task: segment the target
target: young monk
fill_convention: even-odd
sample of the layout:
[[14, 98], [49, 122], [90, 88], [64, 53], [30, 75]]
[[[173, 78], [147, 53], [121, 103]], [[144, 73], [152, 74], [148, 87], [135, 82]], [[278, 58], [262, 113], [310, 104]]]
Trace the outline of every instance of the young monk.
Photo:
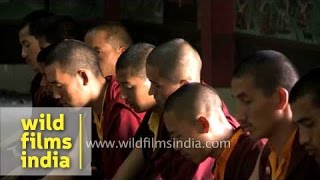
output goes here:
[[147, 43], [137, 43], [128, 48], [119, 58], [116, 64], [116, 73], [117, 79], [120, 85], [122, 94], [123, 97], [130, 106], [137, 112], [144, 112], [149, 110], [153, 108], [156, 104], [153, 96], [148, 94], [148, 91], [150, 87], [151, 83], [146, 76], [146, 72], [145, 67], [147, 57], [152, 50], [153, 50], [155, 46]]
[[[119, 84], [116, 79], [115, 66], [117, 62], [120, 55], [132, 44], [132, 40], [130, 36], [125, 27], [118, 23], [105, 23], [107, 24], [102, 24], [94, 27], [89, 30], [86, 34], [84, 39], [85, 43], [97, 51], [100, 59], [99, 64], [100, 68], [102, 72], [103, 76], [107, 77], [108, 81], [108, 84], [111, 84], [110, 87], [111, 88], [109, 92], [113, 93], [115, 95], [107, 95], [111, 97], [117, 96], [120, 92]], [[111, 178], [114, 174], [114, 168], [119, 166], [114, 166], [106, 161], [103, 169], [108, 169], [102, 171], [109, 171], [109, 169], [113, 169], [111, 175], [109, 172], [108, 178]]]
[[66, 39], [76, 39], [78, 40], [83, 39], [82, 31], [80, 26], [72, 17], [66, 16], [50, 16], [50, 17], [38, 19], [38, 21], [34, 22], [30, 25], [35, 31], [34, 35], [38, 43], [41, 50], [37, 56], [37, 64], [39, 72], [38, 78], [41, 78], [40, 87], [37, 94], [35, 101], [37, 106], [44, 107], [56, 107], [61, 105], [55, 102], [55, 100], [52, 96], [52, 92], [51, 87], [47, 85], [47, 81], [43, 63], [51, 48], [45, 49], [47, 47], [52, 44], [56, 44]]
[[[157, 127], [152, 126], [153, 123], [159, 121], [159, 110], [156, 105], [155, 99], [148, 93], [151, 83], [146, 76], [146, 59], [150, 52], [154, 49], [153, 45], [146, 43], [137, 43], [128, 48], [119, 58], [116, 65], [116, 73], [117, 79], [120, 84], [123, 97], [126, 101], [135, 111], [140, 112], [147, 111], [147, 112], [141, 124], [136, 133], [135, 138], [137, 140], [147, 137], [151, 139], [157, 131]], [[119, 169], [114, 179], [129, 179], [138, 178], [141, 173], [142, 173], [144, 164], [144, 159], [147, 159], [147, 151], [153, 147], [144, 147], [142, 148], [134, 148], [128, 157]]]
[[40, 11], [36, 11], [32, 12], [24, 17], [20, 26], [18, 36], [19, 34], [19, 40], [22, 47], [21, 52], [21, 56], [24, 60], [25, 58], [26, 63], [32, 67], [34, 71], [38, 72], [39, 68], [37, 64], [37, 56], [41, 49], [40, 48], [39, 43], [36, 37], [40, 33], [42, 32], [42, 27], [40, 27], [40, 23], [46, 19], [47, 19], [52, 16], [53, 16], [53, 14], [43, 10], [38, 10]]
[[93, 48], [97, 51], [101, 59], [99, 62], [102, 72], [105, 77], [110, 75], [115, 76], [115, 66], [120, 55], [132, 44], [132, 40], [130, 36], [125, 27], [118, 23], [109, 23], [100, 25], [94, 27], [87, 32], [84, 39], [86, 44], [87, 44]]
[[[181, 87], [171, 95], [170, 95], [165, 104], [164, 109], [164, 121], [170, 135], [177, 142], [175, 148], [175, 149], [179, 151], [186, 157], [196, 163], [199, 163], [203, 161], [208, 157], [217, 158], [216, 166], [213, 171], [215, 179], [221, 180], [222, 179], [248, 179], [251, 174], [260, 151], [258, 144], [247, 136], [248, 135], [241, 129], [234, 130], [225, 116], [221, 108], [222, 102], [215, 90], [209, 86], [198, 83], [191, 83]], [[198, 144], [197, 146], [190, 148], [182, 146], [181, 142], [191, 141]], [[230, 139], [230, 141], [225, 141]]]
[[320, 79], [320, 69], [319, 67], [312, 70], [305, 75], [296, 83], [292, 89], [289, 97], [289, 101], [292, 107], [293, 115], [293, 120], [299, 125], [300, 143], [303, 145], [305, 149], [311, 156], [315, 156], [316, 161], [320, 166], [320, 126], [319, 115], [320, 109], [319, 110], [320, 85], [319, 83]]
[[38, 39], [36, 38], [42, 31], [42, 26], [39, 24], [43, 21], [54, 15], [46, 11], [40, 10], [39, 11], [35, 11], [25, 16], [19, 29], [19, 40], [22, 47], [21, 52], [21, 57], [25, 60], [27, 64], [31, 66], [33, 70], [37, 73], [33, 79], [31, 84], [32, 106], [36, 107], [47, 106], [46, 101], [41, 99], [45, 94], [45, 87], [41, 85], [42, 76], [40, 72], [40, 68], [37, 62], [37, 56], [41, 49], [40, 48]]
[[[54, 97], [60, 101], [64, 106], [81, 107], [87, 106], [92, 107], [94, 115], [94, 125], [93, 132], [95, 129], [99, 140], [108, 140], [117, 142], [127, 140], [134, 135], [140, 123], [144, 113], [137, 114], [128, 106], [120, 96], [118, 84], [108, 77], [106, 79], [102, 74], [98, 63], [99, 59], [97, 52], [80, 41], [72, 40], [65, 40], [59, 44], [51, 51], [44, 64], [47, 77], [48, 83], [53, 85], [53, 91]], [[94, 162], [99, 170], [103, 170], [104, 178], [110, 179], [116, 171], [118, 167], [125, 160], [131, 149], [119, 148], [117, 149], [109, 148], [107, 149], [102, 149], [102, 156], [98, 160], [103, 162]]]
[[259, 173], [255, 174], [255, 179], [296, 179], [319, 179], [318, 172], [312, 171], [312, 167], [316, 165], [313, 159], [307, 155], [303, 148], [299, 143], [299, 135], [296, 124], [293, 124], [291, 107], [288, 102], [291, 89], [298, 79], [298, 74], [292, 63], [282, 54], [278, 52], [270, 50], [259, 51], [252, 56], [246, 59], [239, 64], [234, 71], [231, 84], [232, 93], [237, 102], [237, 118], [244, 129], [249, 132], [254, 139], [269, 138], [268, 144], [261, 155]]

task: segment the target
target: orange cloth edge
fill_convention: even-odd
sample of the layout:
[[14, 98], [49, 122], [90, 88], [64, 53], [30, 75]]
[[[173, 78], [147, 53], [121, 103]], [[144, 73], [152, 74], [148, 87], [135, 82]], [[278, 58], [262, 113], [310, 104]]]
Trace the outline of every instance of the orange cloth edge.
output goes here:
[[104, 107], [106, 96], [107, 91], [108, 91], [109, 84], [108, 82], [106, 89], [105, 88], [102, 104], [102, 110], [99, 118], [98, 114], [94, 111], [93, 110], [94, 122], [96, 125], [97, 129], [97, 133], [100, 141], [103, 141], [103, 129], [102, 124], [104, 120]]
[[244, 133], [242, 129], [240, 129], [234, 134], [233, 134], [230, 140], [230, 148], [225, 148], [222, 152], [221, 154], [217, 159], [214, 171], [214, 176], [216, 180], [220, 180], [224, 179], [224, 176], [227, 162], [234, 148], [237, 143], [240, 136]]
[[297, 128], [290, 136], [286, 144], [283, 146], [282, 151], [282, 159], [279, 166], [277, 166], [277, 156], [275, 152], [271, 146], [271, 151], [268, 157], [270, 163], [272, 175], [272, 180], [280, 180], [285, 179], [286, 173], [290, 163], [292, 147], [294, 140], [295, 134], [296, 136]]

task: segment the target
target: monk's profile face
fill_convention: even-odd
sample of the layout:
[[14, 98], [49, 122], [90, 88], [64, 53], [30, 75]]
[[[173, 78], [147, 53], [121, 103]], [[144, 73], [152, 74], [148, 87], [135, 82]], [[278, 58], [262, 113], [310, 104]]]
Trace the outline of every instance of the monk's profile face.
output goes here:
[[145, 77], [136, 76], [132, 75], [131, 70], [129, 67], [128, 69], [124, 69], [117, 72], [117, 79], [120, 84], [122, 96], [126, 101], [127, 105], [128, 104], [137, 112], [143, 112], [148, 110], [153, 107], [156, 103], [155, 100], [152, 95], [149, 95], [148, 92], [151, 85], [151, 82]]
[[180, 152], [185, 158], [189, 159], [198, 164], [204, 160], [209, 156], [210, 150], [206, 149], [204, 144], [206, 143], [202, 140], [204, 135], [198, 133], [201, 132], [201, 125], [196, 123], [196, 120], [190, 120], [192, 119], [184, 120], [186, 119], [181, 119], [181, 117], [176, 117], [174, 113], [172, 112], [165, 112], [164, 115], [164, 121], [170, 135], [174, 144], [174, 146], [173, 146], [175, 150]]
[[19, 39], [20, 43], [22, 46], [21, 56], [26, 62], [28, 64], [34, 69], [32, 70], [38, 71], [39, 69], [37, 62], [37, 56], [40, 51], [39, 43], [35, 36], [31, 35], [30, 36], [29, 25], [28, 25], [24, 27], [19, 31]]
[[96, 32], [88, 33], [85, 37], [85, 43], [96, 50], [98, 53], [100, 58], [99, 65], [101, 69], [104, 76], [113, 75], [115, 72], [115, 65], [118, 59], [122, 52], [118, 49], [114, 47], [108, 42], [107, 43], [106, 38], [107, 34], [103, 31], [94, 31]]
[[314, 104], [312, 101], [314, 98], [310, 95], [305, 95], [298, 99], [292, 105], [293, 118], [294, 122], [297, 122], [299, 126], [299, 130], [300, 142], [305, 148], [309, 155], [315, 156], [318, 163], [320, 164], [320, 107]]
[[246, 76], [239, 78], [233, 78], [231, 84], [231, 88], [233, 97], [235, 97], [237, 105], [237, 114], [236, 116], [242, 127], [245, 131], [249, 131], [252, 137], [256, 139], [264, 138], [268, 138], [272, 132], [275, 125], [276, 119], [277, 103], [278, 101], [276, 97], [277, 92], [270, 96], [266, 96], [261, 89], [257, 88], [255, 85], [254, 79], [250, 76]]
[[156, 67], [150, 65], [146, 65], [146, 71], [148, 79], [151, 81], [151, 86], [149, 90], [149, 94], [154, 96], [155, 99], [158, 105], [163, 106], [167, 98], [181, 86], [181, 84], [179, 83], [174, 83], [167, 80], [163, 78], [159, 72], [159, 69]]
[[46, 67], [45, 66], [45, 71], [47, 78], [49, 84], [52, 85], [53, 95], [54, 98], [59, 100], [59, 101], [63, 106], [80, 107], [86, 106], [89, 102], [88, 101], [88, 95], [84, 89], [84, 85], [82, 81], [80, 76], [78, 74], [74, 75], [72, 75], [66, 72], [62, 69], [58, 63], [55, 63]]

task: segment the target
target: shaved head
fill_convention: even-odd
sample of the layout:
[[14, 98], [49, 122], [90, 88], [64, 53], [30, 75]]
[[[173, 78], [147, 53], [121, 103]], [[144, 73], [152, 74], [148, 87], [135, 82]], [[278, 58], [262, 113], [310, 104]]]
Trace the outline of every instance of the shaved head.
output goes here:
[[125, 27], [118, 23], [106, 23], [108, 24], [99, 25], [89, 30], [86, 34], [84, 40], [86, 44], [95, 49], [98, 53], [100, 58], [99, 65], [101, 69], [104, 76], [108, 76], [111, 75], [116, 76], [116, 64], [119, 57], [132, 43], [132, 41]]
[[200, 82], [201, 65], [202, 67], [201, 59], [197, 51], [186, 41], [182, 39], [174, 39], [157, 47], [152, 51], [148, 57], [147, 62], [148, 66], [156, 67], [159, 71], [160, 76], [170, 82], [176, 83], [182, 80], [187, 80], [191, 82]]
[[252, 77], [254, 81], [256, 87], [261, 89], [266, 95], [270, 95], [274, 93], [278, 87], [284, 87], [289, 93], [293, 86], [297, 81], [299, 77], [298, 73], [295, 67], [287, 57], [283, 54], [279, 52], [272, 50], [263, 50], [257, 52], [253, 55], [247, 58], [240, 63], [235, 69], [233, 73], [233, 78], [245, 78]]
[[92, 36], [98, 32], [104, 32], [105, 34], [105, 39], [103, 39], [114, 47], [112, 48], [116, 48], [123, 47], [127, 48], [132, 44], [132, 40], [127, 30], [124, 26], [119, 23], [111, 22], [104, 24], [94, 27], [88, 31], [86, 36], [92, 37], [90, 36]]
[[138, 43], [129, 47], [119, 58], [116, 64], [116, 76], [121, 88], [122, 96], [126, 101], [135, 111], [139, 112], [143, 112], [149, 110], [154, 107], [156, 103], [154, 97], [148, 93], [149, 89], [150, 89], [151, 83], [146, 75], [146, 60], [148, 55], [154, 48], [153, 44], [143, 43]]
[[117, 73], [122, 70], [126, 70], [130, 69], [131, 74], [129, 75], [133, 76], [137, 76], [140, 77], [144, 79], [146, 78], [146, 67], [145, 69], [146, 61], [147, 57], [152, 50], [153, 50], [155, 46], [151, 44], [147, 43], [137, 43], [128, 48], [119, 58], [116, 64], [116, 71]]
[[221, 115], [224, 116], [222, 110], [221, 110], [222, 104], [221, 100], [219, 96], [215, 90], [209, 86], [199, 83], [190, 83], [185, 85], [184, 85], [171, 95], [170, 95], [165, 104], [164, 112], [173, 112], [177, 117], [181, 117], [181, 119], [195, 119], [200, 114], [207, 117], [211, 117], [213, 112], [221, 111]]
[[64, 71], [74, 75], [81, 68], [88, 69], [96, 76], [102, 76], [102, 74], [98, 63], [99, 59], [98, 55], [95, 50], [91, 48], [82, 42], [77, 40], [73, 40], [69, 39], [71, 40], [66, 40], [58, 44], [52, 49], [47, 57], [44, 62], [45, 66], [47, 66], [51, 65], [55, 63], [58, 63]]

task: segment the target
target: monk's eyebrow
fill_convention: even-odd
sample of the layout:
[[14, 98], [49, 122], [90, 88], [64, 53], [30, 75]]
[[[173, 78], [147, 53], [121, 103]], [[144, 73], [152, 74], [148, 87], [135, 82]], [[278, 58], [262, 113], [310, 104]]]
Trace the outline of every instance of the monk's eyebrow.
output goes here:
[[235, 95], [231, 95], [234, 97], [239, 98], [244, 98], [248, 96], [243, 92]]

